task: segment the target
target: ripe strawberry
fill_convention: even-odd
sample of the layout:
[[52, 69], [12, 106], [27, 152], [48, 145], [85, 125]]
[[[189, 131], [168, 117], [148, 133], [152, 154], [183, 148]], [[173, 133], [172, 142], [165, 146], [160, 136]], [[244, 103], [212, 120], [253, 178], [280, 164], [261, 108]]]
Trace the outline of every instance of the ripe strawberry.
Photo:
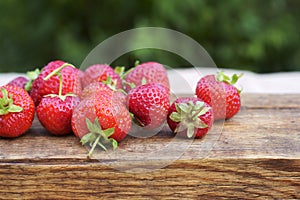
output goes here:
[[12, 138], [17, 137], [23, 134], [31, 127], [34, 117], [34, 105], [33, 101], [27, 92], [23, 89], [19, 87], [7, 85], [0, 88], [0, 136], [5, 137]]
[[119, 99], [119, 92], [113, 91], [108, 87], [104, 87], [100, 86], [99, 88], [95, 90], [93, 94], [83, 99], [75, 109], [73, 113], [72, 120], [72, 128], [75, 135], [80, 138], [82, 144], [89, 144], [91, 147], [89, 154], [90, 157], [94, 150], [97, 145], [107, 151], [107, 145], [111, 145], [115, 149], [120, 141], [129, 133], [131, 126], [131, 119], [130, 114], [126, 107]]
[[122, 87], [122, 82], [118, 74], [116, 73], [115, 72], [113, 68], [108, 65], [104, 64], [96, 64], [89, 67], [85, 70], [83, 78], [82, 77], [83, 87], [84, 87], [88, 86], [90, 83], [97, 82], [104, 82], [110, 77], [113, 82], [115, 82], [116, 87], [117, 89], [121, 89]]
[[234, 85], [241, 76], [234, 74], [231, 79], [222, 72], [219, 72], [216, 76], [212, 75], [208, 75], [200, 79], [198, 83], [197, 82], [196, 93], [197, 97], [204, 100], [207, 103], [213, 108], [214, 116], [215, 120], [222, 119], [228, 119], [232, 117], [237, 114], [240, 109], [241, 104], [240, 101], [240, 92]]
[[12, 85], [23, 88], [24, 89], [28, 92], [30, 93], [32, 85], [32, 83], [38, 76], [40, 72], [39, 69], [37, 69], [33, 71], [28, 71], [26, 77], [21, 76], [17, 77], [8, 83], [8, 85]]
[[138, 87], [134, 88], [128, 93], [127, 98], [127, 103], [129, 110], [134, 116], [141, 126], [150, 129], [154, 129], [160, 127], [166, 119], [170, 104], [169, 101], [170, 98], [168, 89], [164, 86], [160, 84], [152, 83], [146, 83], [148, 84], [138, 86]]
[[22, 88], [23, 89], [25, 89], [25, 86], [26, 84], [29, 80], [26, 78], [22, 76], [19, 76], [10, 81], [7, 85], [10, 85]]
[[201, 138], [206, 135], [209, 130], [212, 126], [213, 120], [213, 115], [211, 107], [200, 99], [193, 97], [183, 97], [175, 100], [169, 109], [167, 121], [169, 126], [171, 130], [181, 136], [189, 138]]
[[[60, 77], [59, 74], [63, 75], [62, 76], [63, 82], [62, 96], [63, 95], [70, 93], [80, 96], [81, 90], [81, 84], [79, 76], [79, 70], [70, 64], [64, 62], [59, 60], [53, 61], [43, 68], [37, 79], [35, 79], [32, 85], [31, 93], [30, 94], [34, 101], [36, 106], [38, 105], [44, 95], [53, 94], [58, 94], [59, 92]], [[56, 75], [52, 76], [47, 80], [44, 79], [52, 73]]]
[[78, 97], [74, 96], [65, 96], [65, 100], [64, 98], [60, 98], [59, 95], [50, 95], [43, 97], [36, 109], [37, 115], [38, 118], [41, 123], [51, 134], [58, 135], [64, 135], [68, 134], [72, 132], [71, 121], [73, 110], [79, 103], [80, 101]]
[[[88, 85], [88, 86], [84, 88], [81, 94], [81, 99], [84, 99], [91, 96], [95, 93], [101, 91], [102, 89], [107, 90], [108, 88], [112, 89], [109, 86], [104, 84], [100, 82], [95, 82]], [[126, 103], [126, 98], [124, 94], [120, 92], [117, 92], [115, 93], [116, 97], [114, 97], [124, 104]]]
[[125, 91], [128, 92], [132, 89], [132, 85], [137, 86], [143, 85], [145, 80], [146, 83], [157, 83], [163, 85], [169, 90], [170, 87], [167, 72], [163, 65], [159, 63], [155, 62], [147, 62], [138, 65], [134, 68], [126, 75], [125, 80]]

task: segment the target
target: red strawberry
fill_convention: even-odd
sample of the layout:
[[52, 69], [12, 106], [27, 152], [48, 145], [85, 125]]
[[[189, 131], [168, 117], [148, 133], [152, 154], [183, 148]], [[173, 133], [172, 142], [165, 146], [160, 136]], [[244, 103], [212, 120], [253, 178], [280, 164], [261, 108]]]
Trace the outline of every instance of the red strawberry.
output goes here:
[[22, 76], [19, 76], [10, 81], [7, 85], [10, 85], [18, 87], [25, 89], [25, 86], [26, 84], [29, 80], [26, 78]]
[[165, 86], [168, 90], [170, 87], [167, 72], [163, 65], [159, 63], [155, 62], [147, 62], [138, 65], [134, 68], [126, 75], [125, 80], [125, 91], [128, 92], [132, 89], [132, 85], [137, 86], [144, 84], [144, 80], [147, 83], [158, 83]]
[[37, 69], [33, 71], [28, 71], [27, 73], [27, 77], [20, 76], [14, 79], [8, 83], [8, 85], [12, 85], [23, 88], [24, 89], [28, 92], [30, 93], [32, 85], [32, 82], [37, 78], [40, 73], [40, 71], [41, 70]]
[[10, 138], [17, 137], [23, 134], [31, 127], [34, 117], [34, 105], [33, 101], [27, 92], [23, 89], [19, 87], [7, 85], [0, 88], [0, 137], [8, 137]]
[[[109, 88], [110, 87], [100, 82], [95, 82], [88, 85], [88, 86], [84, 88], [81, 95], [81, 99], [84, 99], [91, 96], [96, 92], [98, 92], [103, 89], [105, 90]], [[126, 103], [126, 98], [124, 94], [120, 92], [116, 92], [115, 94], [117, 99], [124, 104]]]
[[89, 67], [85, 70], [84, 77], [82, 78], [83, 86], [85, 87], [94, 82], [104, 82], [110, 77], [112, 81], [115, 81], [115, 84], [117, 89], [121, 89], [122, 87], [122, 82], [118, 74], [116, 73], [115, 72], [113, 68], [108, 65], [104, 64], [96, 64]]
[[170, 104], [169, 101], [169, 93], [168, 89], [164, 86], [160, 84], [152, 83], [146, 83], [148, 84], [138, 86], [138, 87], [134, 88], [128, 93], [127, 98], [127, 102], [130, 112], [134, 114], [135, 119], [140, 123], [140, 125], [148, 129], [154, 129], [160, 127], [166, 119]]
[[59, 95], [48, 95], [50, 96], [43, 97], [36, 109], [37, 115], [38, 118], [42, 125], [51, 133], [55, 135], [64, 135], [68, 134], [72, 132], [71, 121], [73, 110], [79, 103], [79, 98], [75, 96], [66, 96], [64, 100], [64, 98], [60, 98]]
[[191, 138], [201, 138], [207, 134], [212, 125], [213, 121], [213, 115], [211, 107], [200, 99], [193, 97], [183, 97], [175, 100], [169, 109], [167, 121], [169, 126], [172, 131], [184, 137]]
[[198, 83], [197, 82], [196, 93], [197, 97], [204, 100], [207, 103], [213, 108], [214, 116], [215, 120], [222, 119], [228, 119], [232, 117], [237, 114], [240, 109], [241, 104], [240, 101], [240, 95], [238, 89], [234, 85], [241, 76], [234, 74], [231, 79], [222, 72], [219, 72], [216, 76], [212, 75], [208, 75], [200, 79]]
[[[36, 106], [38, 105], [44, 95], [51, 94], [58, 94], [59, 92], [59, 88], [60, 78], [59, 74], [61, 74], [63, 80], [62, 95], [69, 94], [67, 93], [72, 93], [76, 95], [80, 95], [81, 91], [81, 84], [79, 76], [79, 70], [75, 68], [70, 64], [57, 60], [59, 61], [53, 61], [43, 68], [41, 72], [35, 81], [33, 82], [31, 92], [30, 94], [34, 101]], [[50, 78], [47, 80], [44, 79], [52, 73], [54, 73], [54, 75]]]
[[107, 87], [99, 87], [95, 92], [88, 97], [82, 100], [78, 106], [74, 110], [72, 118], [72, 128], [75, 135], [80, 138], [83, 145], [88, 143], [91, 147], [89, 154], [90, 157], [94, 150], [97, 145], [107, 151], [107, 145], [112, 145], [113, 148], [116, 148], [119, 142], [129, 133], [131, 126], [131, 118], [129, 112], [126, 107], [119, 99], [119, 92], [114, 91]]

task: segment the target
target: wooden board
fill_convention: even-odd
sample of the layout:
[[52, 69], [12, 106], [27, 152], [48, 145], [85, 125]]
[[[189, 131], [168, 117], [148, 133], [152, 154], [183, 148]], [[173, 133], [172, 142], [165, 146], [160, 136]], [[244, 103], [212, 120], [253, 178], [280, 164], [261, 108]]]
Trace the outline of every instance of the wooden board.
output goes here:
[[87, 158], [87, 148], [80, 145], [79, 140], [72, 135], [61, 137], [50, 136], [36, 120], [28, 133], [17, 139], [0, 139], [0, 199], [92, 199], [96, 198], [139, 199], [197, 199], [230, 198], [253, 199], [300, 199], [300, 95], [285, 95], [243, 94], [242, 99], [242, 108], [238, 115], [228, 121], [215, 123], [213, 128], [204, 139], [191, 141], [173, 137], [167, 128], [155, 136], [147, 138], [140, 138], [129, 136], [120, 144], [119, 151], [106, 153], [97, 151], [95, 157], [91, 159]]

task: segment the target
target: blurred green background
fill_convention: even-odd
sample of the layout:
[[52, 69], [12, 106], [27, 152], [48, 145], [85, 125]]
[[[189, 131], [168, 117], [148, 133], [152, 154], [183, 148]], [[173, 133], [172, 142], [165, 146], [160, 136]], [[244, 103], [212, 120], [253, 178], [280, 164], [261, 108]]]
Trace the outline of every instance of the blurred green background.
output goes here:
[[[173, 29], [188, 35], [200, 43], [208, 52], [219, 67], [245, 69], [260, 73], [271, 72], [300, 70], [300, 28], [299, 24], [300, 18], [300, 0], [163, 0], [53, 0], [49, 1], [29, 0], [0, 0], [0, 72], [6, 72], [10, 71], [23, 72], [42, 66], [54, 59], [61, 59], [79, 66], [87, 54], [102, 41], [119, 32], [138, 27], [155, 26]], [[131, 66], [137, 58], [143, 61], [153, 60], [175, 67], [189, 67], [189, 63], [175, 55], [166, 52], [152, 51], [147, 50], [128, 53], [117, 60], [113, 64]]]

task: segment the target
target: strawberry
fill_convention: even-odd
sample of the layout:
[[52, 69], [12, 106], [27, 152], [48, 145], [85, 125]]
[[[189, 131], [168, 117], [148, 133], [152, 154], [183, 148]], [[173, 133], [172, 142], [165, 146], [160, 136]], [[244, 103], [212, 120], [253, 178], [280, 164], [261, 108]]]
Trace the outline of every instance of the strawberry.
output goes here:
[[78, 97], [74, 96], [66, 96], [65, 99], [59, 98], [59, 96], [57, 95], [47, 95], [45, 98], [44, 96], [36, 109], [37, 115], [38, 118], [41, 123], [51, 134], [56, 135], [64, 135], [68, 134], [72, 132], [71, 121], [73, 110], [79, 103], [80, 101]]
[[18, 87], [25, 89], [25, 86], [26, 84], [29, 80], [26, 78], [22, 76], [19, 76], [10, 81], [7, 85], [10, 85]]
[[128, 93], [127, 98], [127, 103], [129, 110], [134, 116], [140, 125], [148, 129], [154, 129], [159, 127], [163, 124], [166, 119], [170, 104], [169, 100], [170, 98], [168, 89], [164, 86], [160, 84], [152, 83], [146, 83], [148, 84], [137, 86], [139, 87], [134, 88]]
[[31, 127], [34, 117], [34, 105], [33, 101], [27, 92], [22, 88], [10, 85], [7, 85], [0, 88], [0, 136], [5, 137], [12, 138], [17, 137], [23, 134]]
[[83, 87], [85, 87], [94, 82], [104, 82], [104, 84], [107, 80], [109, 76], [113, 82], [115, 82], [116, 87], [117, 89], [121, 89], [122, 87], [122, 82], [119, 76], [114, 70], [113, 68], [108, 65], [104, 64], [96, 64], [89, 67], [85, 70], [84, 75], [82, 79]]
[[25, 77], [21, 76], [17, 77], [8, 83], [8, 85], [12, 85], [23, 88], [24, 89], [28, 92], [30, 93], [31, 87], [32, 87], [32, 83], [38, 76], [40, 72], [39, 69], [37, 69], [33, 71], [28, 71], [27, 73], [27, 77]]
[[142, 85], [145, 83], [158, 83], [165, 86], [168, 90], [170, 87], [167, 72], [163, 65], [159, 63], [155, 62], [147, 62], [138, 65], [129, 71], [127, 75], [125, 77], [125, 91], [128, 92], [134, 87]]
[[223, 73], [224, 72], [220, 72], [216, 75], [209, 75], [205, 76], [198, 81], [196, 89], [196, 94], [198, 98], [202, 99], [212, 107], [214, 115], [215, 120], [224, 119], [228, 119], [232, 117], [239, 112], [241, 104], [240, 99], [240, 91], [234, 86], [233, 86], [242, 75], [239, 76], [235, 74], [230, 78]]
[[[62, 91], [62, 95], [69, 94], [67, 93], [72, 93], [79, 96], [81, 92], [81, 84], [79, 76], [79, 70], [70, 64], [59, 60], [53, 61], [47, 64], [42, 70], [38, 77], [33, 81], [32, 86], [31, 92], [30, 94], [34, 101], [36, 106], [38, 105], [44, 95], [53, 94], [58, 94], [59, 90], [60, 79], [57, 73], [58, 71], [62, 76], [63, 82]], [[46, 80], [47, 75], [48, 76], [52, 74], [57, 74]]]
[[130, 114], [126, 107], [119, 99], [119, 92], [113, 91], [109, 87], [105, 86], [101, 86], [94, 90], [94, 93], [83, 99], [79, 104], [74, 110], [72, 118], [72, 128], [75, 135], [80, 138], [82, 145], [89, 144], [91, 148], [89, 154], [91, 156], [96, 146], [99, 146], [105, 150], [107, 150], [108, 146], [112, 146], [114, 149], [117, 148], [119, 142], [129, 133], [131, 126], [131, 119]]
[[[96, 92], [99, 91], [104, 88], [105, 89], [109, 89], [107, 88], [113, 89], [107, 85], [104, 84], [100, 82], [95, 82], [88, 85], [88, 86], [84, 88], [81, 94], [81, 99], [84, 99], [91, 96]], [[117, 92], [115, 93], [116, 97], [114, 97], [124, 104], [126, 103], [126, 98], [124, 94], [120, 92]], [[113, 90], [116, 91], [118, 90]]]
[[213, 113], [211, 107], [200, 99], [193, 97], [182, 97], [175, 100], [170, 107], [168, 114], [167, 121], [169, 126], [171, 130], [181, 136], [189, 138], [201, 138], [206, 135], [209, 130], [212, 126], [213, 120]]

